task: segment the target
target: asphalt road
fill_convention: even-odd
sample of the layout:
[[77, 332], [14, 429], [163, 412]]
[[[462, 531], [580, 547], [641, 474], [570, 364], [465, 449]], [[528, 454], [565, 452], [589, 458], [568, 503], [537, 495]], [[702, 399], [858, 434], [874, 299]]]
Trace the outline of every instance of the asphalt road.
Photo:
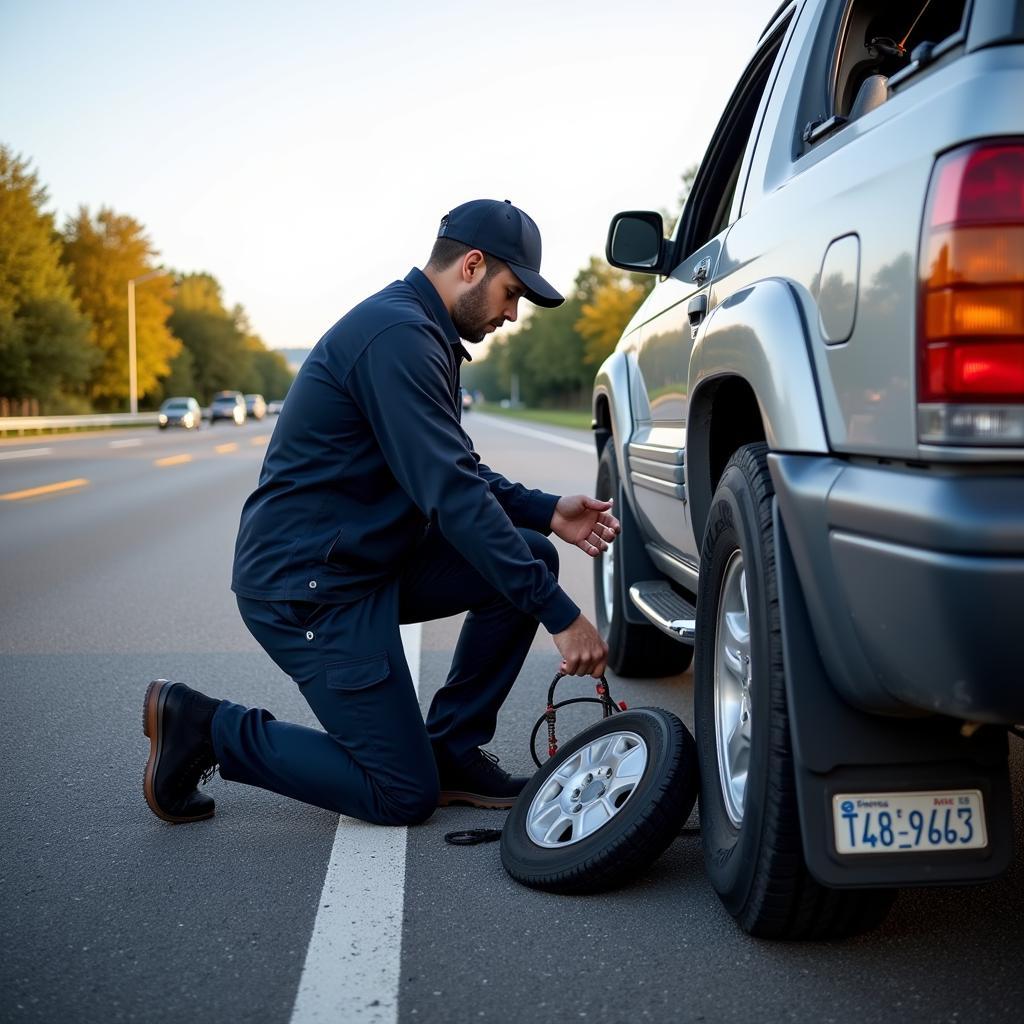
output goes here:
[[[314, 1018], [295, 1007], [320, 918], [325, 873], [346, 821], [259, 790], [213, 780], [217, 816], [192, 826], [170, 826], [151, 815], [142, 800], [141, 698], [148, 680], [158, 676], [182, 679], [214, 695], [270, 708], [278, 718], [315, 724], [303, 702], [242, 626], [228, 584], [238, 509], [255, 482], [272, 420], [239, 428], [219, 424], [195, 434], [146, 430], [0, 442], [0, 937], [0, 1021], [295, 1021]], [[1013, 739], [1018, 858], [1006, 879], [978, 888], [904, 891], [881, 929], [841, 944], [766, 943], [743, 936], [719, 904], [703, 874], [698, 837], [683, 835], [644, 877], [616, 893], [584, 898], [548, 896], [518, 887], [501, 869], [497, 844], [463, 848], [442, 842], [449, 829], [501, 824], [501, 813], [447, 808], [418, 829], [374, 831], [392, 838], [336, 866], [343, 909], [368, 899], [366, 879], [401, 845], [405, 871], [369, 899], [395, 901], [388, 934], [353, 925], [343, 936], [349, 962], [362, 955], [395, 959], [394, 990], [369, 1001], [355, 990], [319, 1020], [518, 1021], [998, 1021], [1019, 1019], [1024, 993], [1024, 870], [1021, 859], [1022, 744]], [[536, 426], [532, 434], [473, 412], [466, 423], [486, 461], [512, 478], [556, 492], [591, 491], [596, 460], [578, 447], [587, 434]], [[493, 748], [513, 771], [531, 767], [526, 742], [559, 658], [542, 631], [502, 715]], [[443, 681], [458, 632], [459, 618], [424, 624], [420, 638], [419, 687], [423, 706]], [[658, 704], [690, 720], [690, 676], [656, 680], [611, 680], [615, 697], [634, 705]], [[592, 609], [591, 564], [580, 552], [561, 546], [563, 584], [587, 614]], [[591, 716], [564, 722], [566, 736]]]

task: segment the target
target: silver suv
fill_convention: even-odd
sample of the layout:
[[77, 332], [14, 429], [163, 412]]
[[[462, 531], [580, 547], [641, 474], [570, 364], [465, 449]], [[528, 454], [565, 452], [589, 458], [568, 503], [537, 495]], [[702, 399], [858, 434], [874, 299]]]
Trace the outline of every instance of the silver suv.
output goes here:
[[701, 827], [707, 870], [727, 909], [753, 935], [792, 937], [839, 935], [880, 921], [899, 885], [956, 884], [995, 877], [1010, 863], [1012, 840], [1007, 727], [1024, 719], [1024, 5], [1008, 0], [789, 0], [772, 20], [727, 105], [671, 239], [654, 212], [619, 213], [609, 230], [607, 256], [612, 265], [660, 278], [597, 376], [593, 398], [600, 497], [616, 497], [624, 535], [596, 566], [597, 612], [617, 672], [651, 677], [683, 671], [694, 658], [694, 713], [701, 766]]

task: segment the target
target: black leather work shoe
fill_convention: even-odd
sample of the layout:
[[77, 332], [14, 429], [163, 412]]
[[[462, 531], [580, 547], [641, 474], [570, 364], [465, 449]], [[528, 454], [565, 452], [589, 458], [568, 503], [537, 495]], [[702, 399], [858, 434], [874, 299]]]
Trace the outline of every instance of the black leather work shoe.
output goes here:
[[198, 791], [198, 786], [212, 777], [216, 764], [210, 733], [213, 714], [221, 703], [183, 684], [160, 679], [150, 683], [145, 694], [143, 713], [143, 732], [150, 740], [150, 752], [144, 776], [144, 796], [151, 810], [161, 819], [176, 823], [196, 821], [212, 817], [215, 805], [214, 799]]
[[528, 781], [527, 776], [514, 776], [500, 768], [497, 756], [478, 748], [466, 763], [456, 766], [439, 764], [440, 792], [438, 806], [447, 806], [462, 804], [483, 808], [504, 809], [510, 808]]

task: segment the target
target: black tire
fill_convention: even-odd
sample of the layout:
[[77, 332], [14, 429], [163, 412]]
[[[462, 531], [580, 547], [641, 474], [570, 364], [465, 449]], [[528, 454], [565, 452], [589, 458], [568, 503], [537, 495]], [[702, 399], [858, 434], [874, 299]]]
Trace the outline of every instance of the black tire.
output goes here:
[[[748, 934], [766, 938], [807, 939], [839, 938], [877, 925], [885, 916], [896, 894], [891, 890], [836, 890], [823, 887], [811, 877], [804, 860], [789, 731], [776, 574], [772, 512], [774, 492], [766, 461], [767, 445], [753, 444], [739, 448], [727, 465], [714, 496], [703, 543], [696, 622], [695, 719], [700, 775], [700, 816], [706, 870], [725, 907]], [[719, 765], [716, 713], [716, 654], [724, 649], [717, 635], [719, 608], [732, 578], [742, 584], [744, 576], [749, 657], [747, 702], [738, 705], [749, 709], [749, 743], [745, 787], [739, 800], [727, 780], [733, 773]], [[724, 658], [719, 684], [723, 692], [733, 684]], [[726, 802], [731, 799], [738, 824], [730, 817]], [[733, 664], [744, 661], [733, 654]]]
[[[690, 814], [696, 800], [697, 789], [695, 745], [692, 736], [676, 715], [658, 708], [640, 708], [610, 716], [577, 735], [539, 769], [517, 799], [508, 816], [501, 838], [501, 860], [509, 875], [526, 886], [556, 893], [581, 894], [603, 891], [625, 883], [649, 866], [671, 844]], [[643, 740], [647, 758], [639, 780], [617, 805], [616, 813], [583, 838], [553, 848], [540, 845], [530, 836], [529, 815], [535, 799], [568, 794], [568, 788], [552, 777], [561, 770], [572, 771], [574, 758], [602, 737], [625, 732]], [[615, 740], [626, 750], [630, 740]], [[588, 800], [584, 791], [581, 802]]]
[[[615, 540], [610, 553], [613, 557], [612, 612], [610, 618], [606, 609], [604, 567], [608, 552], [593, 559], [596, 627], [609, 647], [608, 667], [619, 676], [647, 678], [679, 674], [686, 671], [693, 659], [693, 647], [670, 638], [652, 625], [631, 623], [626, 619], [623, 609], [629, 599], [622, 571], [622, 557], [618, 553], [627, 541], [624, 533]], [[614, 499], [613, 511], [624, 509], [624, 500], [612, 443], [608, 442], [605, 446], [599, 461], [595, 497], [604, 500]], [[630, 527], [632, 519], [619, 511], [624, 531]]]

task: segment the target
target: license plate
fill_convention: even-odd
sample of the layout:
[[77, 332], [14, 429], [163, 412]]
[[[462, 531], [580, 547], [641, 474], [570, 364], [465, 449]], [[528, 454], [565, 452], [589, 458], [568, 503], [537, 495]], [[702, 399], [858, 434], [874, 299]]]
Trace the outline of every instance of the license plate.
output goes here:
[[977, 849], [987, 846], [982, 795], [978, 790], [840, 794], [833, 796], [833, 818], [837, 853], [842, 854], [863, 854]]

